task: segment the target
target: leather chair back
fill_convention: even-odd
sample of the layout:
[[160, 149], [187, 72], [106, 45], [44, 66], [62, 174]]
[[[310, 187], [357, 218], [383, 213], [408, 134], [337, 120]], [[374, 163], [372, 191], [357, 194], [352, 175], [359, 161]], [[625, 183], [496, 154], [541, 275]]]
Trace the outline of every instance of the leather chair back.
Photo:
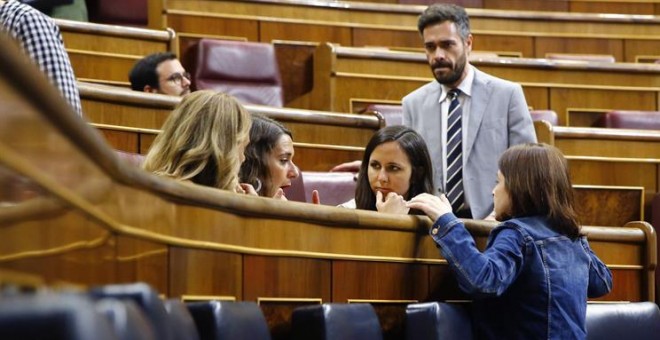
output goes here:
[[153, 327], [144, 315], [139, 307], [132, 301], [126, 300], [122, 301], [110, 298], [100, 300], [96, 303], [95, 308], [99, 313], [106, 316], [118, 340], [133, 340], [137, 339], [146, 340], [155, 340]]
[[89, 293], [95, 299], [110, 298], [133, 301], [138, 306], [139, 306], [146, 317], [152, 324], [156, 338], [160, 340], [174, 340], [172, 326], [169, 317], [162, 301], [155, 290], [145, 283], [135, 283], [131, 284], [121, 284], [109, 285], [92, 288]]
[[90, 21], [100, 23], [128, 26], [147, 26], [148, 22], [148, 15], [147, 6], [148, 0], [87, 0], [87, 3]]
[[177, 340], [199, 340], [199, 335], [194, 321], [186, 305], [181, 300], [175, 299], [169, 299], [164, 302], [165, 308], [170, 317], [170, 321], [172, 324], [174, 339]]
[[20, 296], [3, 296], [0, 302], [0, 339], [38, 339], [61, 340], [85, 340], [89, 339], [108, 340], [117, 339], [107, 319], [95, 310], [94, 303], [87, 298], [77, 295], [48, 295]]
[[604, 115], [598, 123], [598, 126], [610, 128], [637, 129], [660, 130], [660, 111], [611, 111]]
[[428, 302], [408, 305], [406, 312], [406, 340], [418, 339], [439, 340], [468, 340], [473, 338], [471, 319], [466, 306], [461, 305], [436, 302]]
[[201, 340], [232, 340], [255, 339], [266, 340], [270, 339], [270, 335], [267, 323], [259, 307], [253, 302], [207, 301], [209, 302], [200, 302], [188, 303], [187, 306], [198, 330]]
[[530, 113], [532, 117], [532, 120], [535, 121], [544, 120], [548, 122], [553, 126], [557, 126], [558, 124], [558, 117], [555, 111], [551, 110], [530, 110]]
[[357, 183], [355, 178], [355, 174], [348, 172], [318, 172], [302, 171], [297, 179], [293, 180], [290, 187], [286, 188], [285, 193], [287, 199], [291, 201], [305, 202], [312, 203], [312, 190], [318, 190], [321, 202], [321, 204], [335, 206], [350, 200], [354, 198]]
[[619, 303], [587, 304], [587, 311], [586, 319], [587, 337], [588, 340], [616, 340], [627, 339], [644, 340], [657, 339], [660, 332], [660, 310], [656, 304], [652, 302], [639, 302], [637, 303]]
[[292, 339], [297, 340], [382, 340], [382, 333], [380, 323], [376, 314], [373, 308], [370, 304], [358, 304], [327, 304], [299, 307], [295, 309], [292, 315]]
[[198, 44], [196, 55], [197, 59], [195, 73], [193, 79], [194, 86], [197, 90], [210, 89], [231, 94], [244, 104], [256, 104], [283, 107], [283, 89], [277, 61], [273, 44], [223, 40], [201, 39]]

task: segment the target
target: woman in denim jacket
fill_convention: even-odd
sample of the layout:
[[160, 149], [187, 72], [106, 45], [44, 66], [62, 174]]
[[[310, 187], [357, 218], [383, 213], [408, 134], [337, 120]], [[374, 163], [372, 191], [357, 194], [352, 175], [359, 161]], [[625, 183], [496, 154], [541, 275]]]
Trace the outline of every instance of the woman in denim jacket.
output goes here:
[[605, 295], [611, 290], [612, 278], [610, 271], [592, 251], [585, 237], [581, 236], [573, 201], [573, 193], [566, 160], [557, 148], [543, 144], [525, 144], [509, 148], [499, 159], [498, 183], [493, 190], [496, 219], [502, 223], [492, 231], [485, 250], [480, 252], [461, 221], [452, 214], [451, 206], [446, 197], [421, 194], [410, 200], [407, 206], [424, 211], [435, 222], [430, 233], [456, 275], [460, 288], [474, 298], [472, 305], [474, 331], [477, 338], [508, 339], [586, 339], [585, 319], [587, 298]]

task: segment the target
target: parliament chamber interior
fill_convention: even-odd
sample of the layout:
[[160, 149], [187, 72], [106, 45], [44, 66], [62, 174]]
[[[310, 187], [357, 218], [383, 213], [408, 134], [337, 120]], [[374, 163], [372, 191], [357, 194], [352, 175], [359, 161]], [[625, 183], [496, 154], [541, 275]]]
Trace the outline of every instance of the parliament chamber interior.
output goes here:
[[[76, 78], [84, 117], [80, 118], [5, 34], [0, 37], [0, 256], [0, 339], [463, 339], [472, 337], [469, 313], [472, 298], [462, 291], [450, 266], [428, 233], [434, 222], [425, 216], [397, 215], [336, 207], [355, 196], [355, 174], [329, 171], [335, 165], [361, 159], [372, 136], [383, 127], [402, 124], [402, 97], [433, 80], [417, 26], [418, 17], [431, 0], [111, 0], [86, 0], [89, 22], [55, 18]], [[657, 229], [660, 225], [660, 0], [446, 0], [466, 8], [474, 41], [468, 62], [483, 72], [520, 84], [532, 118], [537, 141], [558, 147], [568, 161], [577, 213], [590, 246], [612, 273], [612, 291], [587, 303], [586, 326], [588, 339], [652, 338], [660, 329]], [[295, 161], [301, 173], [285, 192], [289, 201], [243, 195], [152, 175], [139, 167], [180, 97], [131, 90], [128, 75], [137, 61], [154, 52], [172, 52], [190, 74], [190, 89], [222, 91], [236, 96], [250, 114], [266, 116], [286, 126], [294, 137]], [[497, 221], [463, 219], [466, 228], [482, 251]], [[322, 204], [312, 204], [312, 190], [319, 190]]]

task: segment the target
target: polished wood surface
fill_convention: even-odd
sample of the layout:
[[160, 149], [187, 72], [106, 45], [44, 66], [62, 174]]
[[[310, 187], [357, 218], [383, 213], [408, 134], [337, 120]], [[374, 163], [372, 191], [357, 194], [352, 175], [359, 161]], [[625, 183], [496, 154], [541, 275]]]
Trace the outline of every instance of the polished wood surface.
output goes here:
[[116, 84], [128, 85], [128, 73], [136, 61], [151, 53], [169, 51], [177, 53], [176, 36], [173, 30], [169, 29], [154, 30], [139, 28], [55, 19], [62, 34], [65, 46], [77, 78]]
[[[175, 106], [180, 101], [179, 97], [139, 92], [121, 88], [85, 83], [78, 83], [85, 117], [92, 123], [150, 130], [159, 129]], [[349, 115], [323, 111], [315, 111], [286, 108], [279, 108], [257, 105], [245, 105], [246, 109], [254, 114], [260, 114], [281, 122], [292, 131], [295, 141], [301, 143], [364, 147], [375, 131], [385, 124], [382, 117], [375, 114]]]
[[[479, 8], [513, 10], [523, 10], [565, 12], [588, 13], [602, 13], [625, 14], [650, 15], [660, 15], [660, 3], [656, 0], [555, 0], [551, 1], [545, 0], [451, 0], [447, 2], [461, 5], [470, 8]], [[393, 3], [417, 4], [421, 5], [432, 4], [436, 0], [366, 0], [366, 2]]]
[[[453, 299], [461, 298], [446, 262], [427, 233], [431, 223], [427, 218], [400, 216], [246, 196], [158, 177], [127, 165], [118, 159], [99, 134], [73, 113], [54, 88], [10, 43], [0, 36], [0, 94], [0, 188], [12, 187], [0, 206], [0, 269], [38, 276], [47, 284], [67, 282], [83, 286], [130, 281], [144, 281], [156, 287], [166, 296], [193, 295], [234, 296], [239, 300], [289, 298], [292, 291], [309, 301], [342, 302], [361, 300], [378, 300], [391, 306], [406, 300]], [[600, 300], [655, 300], [654, 270], [657, 262], [655, 232], [646, 222], [632, 222], [623, 227], [583, 227], [593, 249], [613, 271], [614, 290]], [[466, 220], [465, 224], [482, 248], [495, 223]], [[278, 314], [276, 303], [270, 303], [271, 329], [286, 327], [286, 315]], [[402, 323], [390, 327], [396, 333]]]
[[[597, 65], [581, 62], [555, 61], [519, 58], [497, 58], [493, 59], [474, 59], [470, 62], [480, 69], [500, 77], [520, 83], [523, 87], [528, 105], [534, 109], [551, 109], [558, 113], [560, 125], [591, 125], [605, 112], [612, 109], [660, 110], [660, 65], [646, 65], [623, 63], [602, 63]], [[314, 57], [314, 85], [312, 91], [304, 95], [300, 103], [308, 103], [312, 109], [349, 112], [353, 101], [377, 103], [399, 101], [406, 95], [434, 79], [422, 53], [391, 51], [376, 49], [343, 47], [331, 44], [323, 44], [318, 47]]]
[[[393, 9], [386, 5], [368, 4], [363, 8], [357, 8], [355, 3], [328, 2], [272, 1], [168, 1], [166, 5], [167, 24], [178, 32], [238, 36], [244, 37], [251, 41], [270, 42], [274, 40], [285, 40], [338, 43], [344, 46], [392, 46], [421, 48], [421, 42], [416, 27], [417, 16], [425, 6], [408, 6], [396, 5]], [[635, 62], [635, 56], [652, 54], [660, 48], [658, 19], [653, 17], [625, 16], [607, 16], [591, 14], [570, 14], [539, 12], [496, 11], [475, 9], [470, 11], [475, 50], [520, 52], [523, 56], [541, 58], [548, 52], [563, 53], [586, 53], [613, 54], [618, 61]]]
[[[536, 122], [535, 126], [539, 142], [543, 142], [557, 146], [568, 159], [572, 178], [573, 184], [596, 185], [626, 186], [643, 187], [644, 218], [650, 221], [652, 216], [651, 203], [654, 196], [660, 193], [660, 131], [592, 128], [581, 128], [553, 126]], [[612, 208], [617, 205], [608, 205]]]

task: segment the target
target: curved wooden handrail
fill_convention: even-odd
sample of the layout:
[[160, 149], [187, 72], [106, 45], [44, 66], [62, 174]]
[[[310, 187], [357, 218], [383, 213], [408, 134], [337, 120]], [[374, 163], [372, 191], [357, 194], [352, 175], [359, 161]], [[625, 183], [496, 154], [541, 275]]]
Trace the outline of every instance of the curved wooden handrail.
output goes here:
[[[374, 114], [353, 115], [321, 111], [316, 111], [288, 108], [280, 108], [258, 105], [252, 105], [248, 104], [244, 107], [252, 113], [261, 114], [282, 122], [294, 122], [311, 123], [325, 125], [352, 127], [364, 127], [376, 130], [381, 126], [381, 118]], [[109, 86], [88, 83], [78, 82], [78, 85], [81, 97], [109, 101], [135, 104], [146, 107], [171, 110], [180, 102], [181, 98], [177, 97], [157, 94], [147, 93]]]
[[647, 141], [660, 142], [660, 131], [652, 130], [615, 129], [611, 128], [600, 128], [556, 126], [552, 128], [555, 137], [566, 138], [596, 139], [617, 140], [624, 140]]
[[128, 38], [136, 38], [148, 40], [170, 42], [175, 39], [175, 33], [172, 29], [157, 30], [123, 26], [84, 22], [61, 19], [53, 19], [60, 28], [60, 30], [65, 31], [114, 36]]
[[[497, 57], [495, 58], [489, 58], [471, 59], [470, 63], [479, 66], [492, 66], [505, 65], [513, 67], [550, 69], [559, 70], [588, 70], [617, 73], [618, 72], [627, 74], [636, 73], [660, 74], [660, 65], [656, 64], [632, 63], [598, 63], [586, 61], [554, 60], [535, 58], [519, 58]], [[338, 57], [401, 61], [406, 61], [417, 62], [425, 64], [428, 62], [425, 54], [420, 52], [398, 51], [389, 51], [381, 49], [374, 49], [355, 47], [348, 47], [329, 44]]]
[[[510, 19], [513, 17], [528, 20], [549, 20], [562, 22], [569, 21], [598, 22], [650, 23], [656, 23], [660, 24], [660, 18], [652, 15], [601, 14], [583, 13], [570, 13], [562, 12], [558, 13], [539, 11], [521, 11], [469, 8], [465, 8], [471, 18], [501, 18]], [[420, 5], [392, 4], [384, 3], [357, 2], [341, 1], [328, 1], [284, 0], [238, 0], [241, 2], [251, 2], [287, 5], [292, 5], [317, 8], [340, 9], [349, 9], [357, 11], [384, 12], [419, 15], [428, 6]]]

